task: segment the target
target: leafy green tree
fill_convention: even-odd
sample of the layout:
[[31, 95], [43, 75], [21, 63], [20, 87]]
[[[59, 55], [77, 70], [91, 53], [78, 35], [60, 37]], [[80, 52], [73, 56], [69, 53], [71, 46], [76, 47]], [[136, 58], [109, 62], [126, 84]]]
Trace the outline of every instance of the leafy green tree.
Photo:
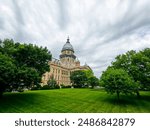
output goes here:
[[6, 39], [0, 43], [0, 53], [4, 55], [13, 61], [13, 63], [16, 69], [14, 70], [15, 72], [13, 76], [11, 77], [5, 77], [5, 78], [7, 82], [7, 78], [9, 78], [14, 81], [9, 83], [11, 83], [11, 85], [8, 85], [16, 89], [19, 88], [29, 87], [29, 88], [35, 85], [39, 85], [41, 81], [41, 78], [42, 76], [45, 72], [50, 70], [49, 64], [48, 64], [51, 59], [51, 54], [48, 50], [47, 48], [39, 47], [35, 45], [31, 44], [24, 44], [16, 43], [12, 40]]
[[38, 47], [38, 46], [31, 44], [17, 44], [17, 49], [13, 55], [14, 59], [16, 60], [16, 64], [20, 67], [21, 66], [25, 66], [33, 68], [38, 72], [41, 77], [45, 72], [50, 70], [48, 62], [51, 60], [51, 54], [48, 50], [47, 48]]
[[144, 91], [146, 88], [146, 90], [150, 90], [150, 48], [147, 48], [139, 52], [142, 56], [139, 60], [140, 60], [140, 65], [138, 61], [139, 67], [139, 72], [141, 75], [140, 74], [141, 77], [137, 80], [140, 81], [142, 83]]
[[133, 77], [135, 81], [140, 83], [139, 87], [143, 89], [145, 89], [150, 90], [149, 85], [150, 87], [150, 49], [148, 48], [147, 48], [142, 51], [138, 52], [133, 51], [129, 51], [125, 54], [124, 54], [117, 56], [115, 61], [113, 62], [112, 63], [112, 67], [118, 69], [120, 68], [125, 70], [129, 75]]
[[131, 76], [129, 76], [127, 72], [125, 70], [121, 69], [108, 68], [106, 71], [104, 71], [101, 77], [100, 81], [100, 85], [104, 87], [105, 87], [105, 88], [107, 92], [112, 94], [116, 93], [117, 95], [118, 101], [119, 99], [119, 97], [120, 93], [127, 94], [131, 94], [135, 92], [137, 88], [138, 84], [139, 83], [137, 83], [133, 80]]
[[94, 76], [94, 75], [93, 71], [88, 69], [89, 70], [82, 70], [86, 75], [87, 78], [89, 79], [89, 78]]
[[94, 76], [93, 76], [89, 78], [88, 79], [89, 86], [90, 84], [92, 87], [93, 88], [99, 85], [99, 79]]
[[12, 83], [14, 79], [14, 75], [16, 68], [14, 64], [13, 65], [13, 60], [9, 57], [0, 53], [0, 97], [1, 97], [4, 91], [10, 86], [11, 86]]
[[31, 88], [35, 85], [38, 85], [40, 82], [41, 78], [37, 72], [34, 68], [27, 67], [21, 66], [23, 67], [20, 67], [17, 71], [15, 75], [15, 79], [13, 84], [13, 88], [17, 89], [19, 88], [21, 89], [22, 87], [22, 89], [26, 87], [27, 88]]
[[[17, 77], [19, 77], [19, 80], [24, 83], [20, 83], [23, 84], [26, 86], [30, 87], [35, 84], [36, 85], [40, 83], [42, 75], [47, 71], [51, 70], [50, 69], [48, 62], [51, 60], [51, 54], [48, 50], [47, 48], [38, 47], [38, 46], [30, 44], [29, 45], [25, 44], [21, 44], [17, 43], [15, 45], [17, 49], [13, 55], [14, 58], [16, 62], [16, 65], [18, 69]], [[17, 82], [19, 83], [21, 82]]]
[[11, 40], [7, 39], [3, 40], [5, 41], [1, 41], [0, 46], [0, 51], [1, 53], [6, 55], [10, 57], [11, 58], [13, 58], [13, 55], [11, 54], [15, 53], [14, 42], [11, 38]]
[[85, 73], [86, 72], [84, 72], [80, 70], [72, 72], [70, 77], [72, 85], [75, 87], [80, 88], [87, 86], [87, 77]]

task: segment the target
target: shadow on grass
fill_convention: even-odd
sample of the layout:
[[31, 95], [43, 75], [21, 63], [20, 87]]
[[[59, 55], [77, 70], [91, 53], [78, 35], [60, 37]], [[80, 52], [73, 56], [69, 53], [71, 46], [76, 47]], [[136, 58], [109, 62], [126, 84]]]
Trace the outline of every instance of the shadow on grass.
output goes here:
[[13, 93], [9, 92], [11, 93], [4, 93], [2, 99], [10, 98], [15, 97], [24, 97], [29, 96], [38, 95], [38, 93], [28, 92], [19, 92]]
[[23, 105], [23, 102], [30, 101], [31, 102], [36, 100], [38, 95], [37, 93], [27, 93], [24, 92], [20, 93], [5, 93], [2, 97], [1, 99], [0, 97], [0, 99], [1, 108], [3, 103], [4, 105], [7, 104], [11, 103], [9, 104], [14, 104], [15, 105], [16, 103], [17, 107], [20, 103], [18, 102], [22, 102], [21, 105]]
[[105, 98], [101, 99], [101, 97], [98, 99], [103, 102], [107, 102], [114, 105], [130, 105], [134, 106], [137, 105], [137, 102], [150, 102], [150, 93], [149, 91], [145, 92], [141, 91], [140, 93], [140, 97], [139, 98], [135, 95], [126, 95], [120, 94], [120, 98], [118, 101], [117, 96], [118, 95], [114, 94], [112, 95], [107, 93], [104, 88], [100, 89], [91, 89], [91, 91], [96, 91], [105, 92], [106, 95]]
[[150, 95], [142, 95], [139, 99], [139, 100], [143, 100], [149, 102], [150, 102]]
[[150, 95], [141, 95], [140, 98], [136, 98], [138, 97], [134, 95], [120, 95], [120, 99], [118, 100], [116, 95], [108, 95], [108, 97], [107, 97], [101, 101], [106, 102], [107, 102], [114, 105], [128, 105], [135, 106], [139, 103], [137, 102], [150, 102]]
[[120, 98], [119, 101], [116, 97], [112, 96], [114, 97], [108, 97], [104, 99], [103, 98], [103, 102], [105, 102], [115, 105], [136, 105], [136, 102], [133, 100], [126, 99], [124, 98]]
[[89, 90], [94, 91], [101, 91], [102, 92], [106, 90], [103, 88], [94, 88], [96, 89], [89, 88]]

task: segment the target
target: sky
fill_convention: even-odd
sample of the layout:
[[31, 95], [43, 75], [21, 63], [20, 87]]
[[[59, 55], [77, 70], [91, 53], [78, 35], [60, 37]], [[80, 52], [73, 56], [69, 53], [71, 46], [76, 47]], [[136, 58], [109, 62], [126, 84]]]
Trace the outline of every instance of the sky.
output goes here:
[[27, 43], [32, 43], [40, 46], [47, 47], [51, 51], [54, 58], [59, 58], [60, 53], [62, 48], [65, 43], [68, 36], [70, 37], [70, 41], [74, 48], [75, 54], [83, 65], [86, 63], [93, 69], [94, 73], [99, 78], [101, 74], [110, 65], [117, 55], [122, 54], [130, 50], [136, 50], [138, 51], [150, 46], [150, 0], [0, 0], [0, 39], [8, 38], [12, 39], [16, 42]]

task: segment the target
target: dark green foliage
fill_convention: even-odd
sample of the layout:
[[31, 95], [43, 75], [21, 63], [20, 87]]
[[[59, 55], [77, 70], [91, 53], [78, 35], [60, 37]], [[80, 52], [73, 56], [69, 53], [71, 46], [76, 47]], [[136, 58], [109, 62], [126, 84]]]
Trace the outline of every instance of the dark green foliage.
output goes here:
[[[34, 86], [34, 85], [38, 85], [41, 81], [41, 76], [42, 78], [43, 73], [50, 70], [48, 63], [51, 59], [51, 54], [48, 50], [47, 48], [38, 47], [38, 46], [31, 44], [24, 44], [16, 43], [12, 40], [6, 39], [0, 43], [0, 54], [3, 55], [0, 60], [1, 60], [0, 65], [3, 71], [7, 74], [3, 74], [6, 76], [1, 76], [1, 80], [6, 81], [5, 82], [5, 85], [1, 82], [0, 81], [0, 86], [5, 86], [4, 88], [4, 89], [0, 91], [2, 92], [6, 90], [6, 86], [10, 88], [13, 89], [13, 88], [17, 90], [18, 90], [18, 88], [24, 89], [22, 88], [30, 88]], [[3, 66], [6, 66], [4, 70], [3, 69], [2, 65]], [[8, 80], [9, 78], [9, 82]]]
[[17, 90], [19, 92], [23, 92], [25, 90], [21, 87], [18, 87]]
[[11, 86], [12, 83], [14, 79], [14, 76], [16, 68], [14, 64], [12, 59], [9, 57], [5, 55], [0, 52], [0, 96], [2, 95], [5, 90], [6, 89], [10, 86]]
[[61, 84], [60, 87], [63, 88], [71, 88], [72, 86], [71, 85], [67, 85]]
[[99, 86], [99, 79], [94, 76], [93, 76], [89, 78], [88, 77], [88, 82], [91, 87], [93, 88], [97, 86]]
[[19, 88], [17, 87], [22, 87], [22, 88], [26, 87], [30, 88], [39, 83], [40, 83], [41, 77], [40, 77], [38, 72], [33, 68], [29, 67], [25, 67], [23, 66], [19, 68], [18, 69], [15, 75], [16, 75], [15, 78], [13, 86]]
[[70, 77], [73, 87], [78, 88], [89, 87], [90, 85], [93, 89], [94, 87], [99, 85], [99, 79], [96, 78], [93, 73], [92, 70], [81, 70], [83, 71], [79, 70], [77, 71], [72, 72]]
[[40, 76], [42, 76], [43, 73], [45, 73], [45, 71], [49, 71], [49, 67], [48, 63], [51, 59], [51, 54], [48, 50], [47, 48], [38, 47], [38, 46], [31, 44], [18, 44], [17, 46], [17, 50], [13, 55], [16, 61], [18, 66], [20, 67], [21, 66], [25, 66], [33, 68], [37, 71]]
[[82, 88], [88, 86], [87, 80], [88, 81], [86, 74], [84, 73], [86, 72], [84, 72], [80, 70], [72, 72], [70, 77], [72, 85], [76, 88]]
[[89, 78], [94, 76], [94, 75], [93, 71], [88, 69], [89, 70], [82, 70], [86, 75], [87, 78], [89, 79]]
[[35, 85], [30, 89], [33, 90], [39, 90], [43, 87], [39, 84]]
[[63, 83], [62, 85], [61, 83], [60, 88], [65, 88], [66, 87]]
[[43, 85], [45, 86], [41, 87], [41, 90], [49, 90], [50, 88], [50, 86], [48, 85]]
[[138, 83], [137, 83], [132, 79], [125, 70], [121, 69], [108, 68], [104, 73], [103, 71], [103, 73], [100, 80], [100, 85], [104, 87], [105, 87], [106, 91], [111, 94], [116, 93], [119, 100], [119, 97], [120, 93], [127, 94], [131, 94], [137, 91], [137, 89]]
[[138, 52], [133, 51], [129, 51], [125, 54], [120, 55], [116, 57], [116, 61], [112, 62], [112, 66], [110, 66], [117, 69], [121, 69], [120, 68], [125, 70], [130, 76], [132, 76], [135, 81], [140, 83], [139, 89], [146, 90], [150, 90], [150, 48], [147, 48], [143, 50]]
[[141, 60], [141, 64], [139, 65], [140, 67], [139, 72], [141, 72], [142, 76], [141, 74], [141, 79], [138, 80], [142, 83], [143, 90], [149, 90], [150, 92], [150, 48], [147, 48], [145, 49], [144, 50], [140, 52], [142, 56]]

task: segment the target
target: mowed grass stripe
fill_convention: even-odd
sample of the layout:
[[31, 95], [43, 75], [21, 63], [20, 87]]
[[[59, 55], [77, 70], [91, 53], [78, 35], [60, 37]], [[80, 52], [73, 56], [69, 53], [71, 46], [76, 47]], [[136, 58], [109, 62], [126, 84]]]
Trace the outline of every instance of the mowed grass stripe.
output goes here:
[[5, 93], [3, 98], [1, 99], [0, 100], [0, 112], [3, 113], [25, 113], [23, 112], [32, 113], [102, 113], [100, 112], [106, 113], [104, 112], [111, 113], [117, 113], [134, 112], [138, 113], [143, 112], [150, 112], [150, 92], [140, 92], [141, 94], [141, 99], [136, 99], [138, 98], [134, 95], [130, 96], [121, 95], [121, 100], [119, 103], [117, 100], [116, 95], [111, 95], [107, 94], [104, 90], [82, 89], [58, 89], [56, 90], [46, 90], [32, 91], [28, 91], [21, 93]]

